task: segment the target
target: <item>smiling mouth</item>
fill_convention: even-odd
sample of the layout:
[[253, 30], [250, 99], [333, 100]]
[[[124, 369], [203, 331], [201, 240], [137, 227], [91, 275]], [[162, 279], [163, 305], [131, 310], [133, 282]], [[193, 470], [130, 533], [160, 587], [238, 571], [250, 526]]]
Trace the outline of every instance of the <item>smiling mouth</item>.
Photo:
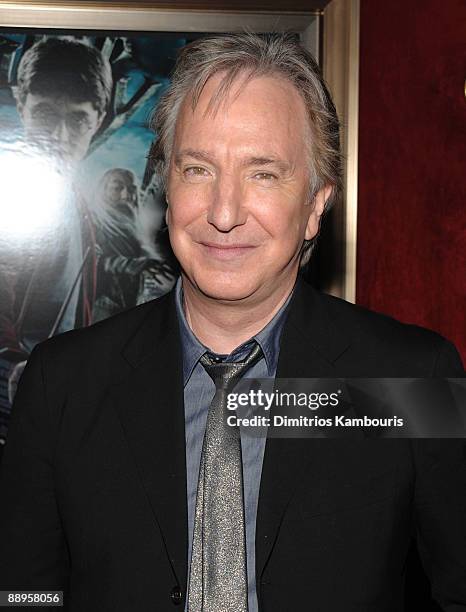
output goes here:
[[244, 244], [220, 244], [208, 242], [200, 242], [198, 243], [205, 252], [210, 256], [217, 259], [225, 260], [229, 260], [244, 256], [252, 252], [256, 248], [256, 245]]

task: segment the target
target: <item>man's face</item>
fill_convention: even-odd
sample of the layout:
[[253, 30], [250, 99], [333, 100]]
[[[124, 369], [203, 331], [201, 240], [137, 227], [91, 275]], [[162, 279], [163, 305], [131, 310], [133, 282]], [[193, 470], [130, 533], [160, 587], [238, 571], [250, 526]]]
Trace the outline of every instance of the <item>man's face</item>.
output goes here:
[[56, 156], [69, 162], [76, 162], [81, 160], [85, 157], [92, 138], [100, 126], [104, 116], [96, 110], [91, 102], [78, 102], [65, 95], [61, 96], [44, 95], [28, 93], [24, 104], [18, 103], [18, 110], [24, 126], [27, 140], [39, 146], [52, 156]]
[[122, 178], [118, 176], [111, 176], [108, 181], [105, 190], [105, 199], [107, 204], [113, 207], [115, 207], [123, 205], [134, 206], [135, 202], [135, 184], [130, 184]]
[[306, 145], [309, 127], [303, 100], [293, 86], [278, 78], [264, 77], [253, 79], [242, 89], [238, 89], [239, 81], [234, 83], [227, 100], [213, 112], [206, 113], [207, 106], [221, 79], [219, 74], [208, 81], [193, 112], [188, 99], [180, 110], [169, 171], [167, 195], [168, 203], [167, 219], [172, 247], [185, 275], [197, 290], [212, 298], [229, 302], [240, 300], [262, 300], [292, 285], [299, 266], [299, 255], [304, 239], [315, 237], [329, 188], [321, 191], [313, 201], [309, 201], [308, 149]]

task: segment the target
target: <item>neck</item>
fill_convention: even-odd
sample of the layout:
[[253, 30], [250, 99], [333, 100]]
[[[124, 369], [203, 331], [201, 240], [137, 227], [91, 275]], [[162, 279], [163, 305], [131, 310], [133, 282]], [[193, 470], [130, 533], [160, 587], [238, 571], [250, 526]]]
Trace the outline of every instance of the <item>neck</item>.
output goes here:
[[292, 290], [296, 279], [292, 277], [289, 282], [277, 289], [261, 300], [254, 300], [250, 298], [233, 302], [225, 302], [211, 298], [200, 292], [183, 274], [182, 277], [184, 301], [183, 305], [187, 322], [195, 336], [212, 351], [219, 354], [229, 354], [240, 345], [254, 336], [268, 324], [286, 301]]

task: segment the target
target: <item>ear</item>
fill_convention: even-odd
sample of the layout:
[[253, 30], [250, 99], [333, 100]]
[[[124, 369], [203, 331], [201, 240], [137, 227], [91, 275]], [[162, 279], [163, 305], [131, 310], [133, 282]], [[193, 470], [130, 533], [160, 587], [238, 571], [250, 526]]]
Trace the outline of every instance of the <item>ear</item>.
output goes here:
[[326, 185], [318, 191], [311, 202], [312, 209], [307, 222], [305, 234], [305, 239], [310, 240], [316, 236], [319, 230], [320, 220], [325, 209], [325, 205], [331, 194], [333, 189], [331, 185]]

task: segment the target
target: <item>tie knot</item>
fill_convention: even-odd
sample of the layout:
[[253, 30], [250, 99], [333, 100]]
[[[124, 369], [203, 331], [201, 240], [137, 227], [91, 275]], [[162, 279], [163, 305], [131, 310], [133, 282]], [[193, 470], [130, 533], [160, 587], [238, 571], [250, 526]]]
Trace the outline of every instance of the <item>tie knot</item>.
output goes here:
[[255, 342], [254, 346], [244, 361], [236, 362], [224, 362], [216, 363], [206, 352], [200, 359], [201, 363], [214, 382], [217, 389], [221, 388], [226, 389], [236, 382], [251, 368], [260, 360], [263, 354], [259, 344]]

